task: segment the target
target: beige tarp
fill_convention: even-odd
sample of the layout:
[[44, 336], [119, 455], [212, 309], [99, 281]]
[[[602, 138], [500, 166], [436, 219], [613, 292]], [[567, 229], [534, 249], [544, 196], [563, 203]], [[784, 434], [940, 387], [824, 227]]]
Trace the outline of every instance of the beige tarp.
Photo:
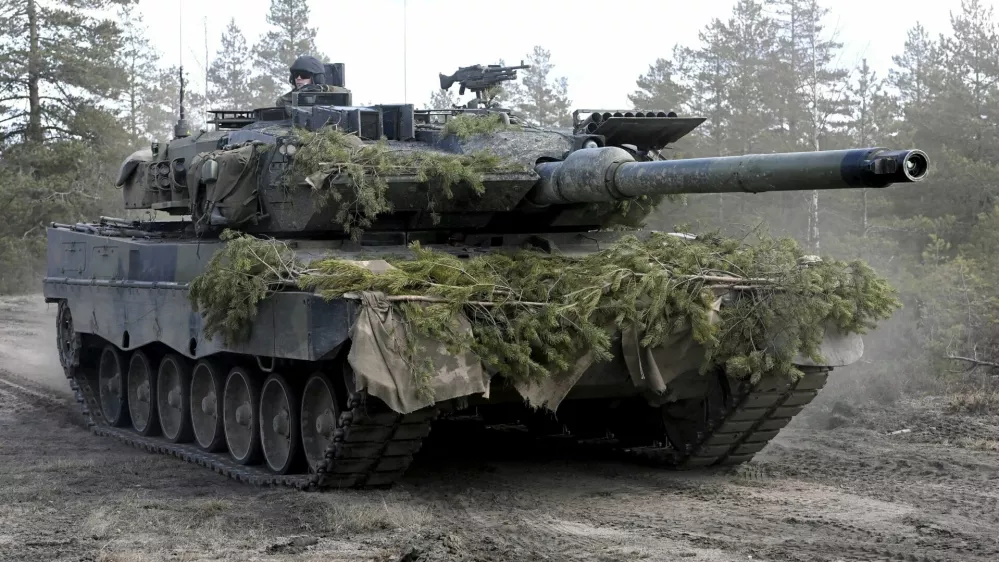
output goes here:
[[[361, 310], [351, 330], [351, 348], [347, 359], [354, 372], [357, 392], [363, 390], [380, 399], [397, 412], [408, 413], [431, 405], [435, 402], [478, 394], [489, 395], [489, 376], [484, 370], [478, 357], [469, 352], [456, 357], [440, 342], [417, 336], [417, 345], [423, 348], [424, 357], [416, 357], [417, 362], [429, 357], [435, 368], [430, 385], [431, 397], [421, 395], [421, 387], [408, 363], [407, 326], [401, 313], [384, 294], [377, 292], [363, 292], [353, 295], [361, 300]], [[382, 259], [354, 263], [375, 273], [381, 273], [393, 267]], [[472, 326], [462, 315], [458, 320], [458, 329], [470, 335]]]
[[552, 374], [547, 378], [538, 382], [527, 382], [519, 381], [514, 384], [515, 388], [531, 407], [538, 408], [546, 408], [555, 412], [561, 402], [585, 372], [593, 363], [592, 353], [588, 352], [577, 359], [570, 371]]

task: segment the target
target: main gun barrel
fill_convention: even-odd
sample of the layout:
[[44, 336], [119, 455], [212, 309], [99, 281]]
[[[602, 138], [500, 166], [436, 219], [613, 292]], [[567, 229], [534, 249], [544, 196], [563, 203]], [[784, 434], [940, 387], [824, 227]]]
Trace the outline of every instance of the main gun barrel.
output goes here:
[[539, 163], [536, 168], [541, 179], [529, 198], [533, 204], [544, 205], [625, 200], [644, 195], [793, 191], [886, 187], [895, 183], [920, 182], [927, 174], [928, 156], [917, 149], [895, 150], [872, 148], [769, 154], [638, 162], [626, 151], [616, 146], [575, 150], [564, 161]]

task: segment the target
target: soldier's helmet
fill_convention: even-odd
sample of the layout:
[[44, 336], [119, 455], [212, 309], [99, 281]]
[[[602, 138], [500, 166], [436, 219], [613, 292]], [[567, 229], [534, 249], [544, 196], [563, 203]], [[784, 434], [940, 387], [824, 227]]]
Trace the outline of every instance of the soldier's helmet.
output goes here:
[[297, 58], [290, 68], [290, 72], [289, 81], [294, 88], [295, 84], [295, 78], [297, 74], [308, 73], [312, 79], [312, 84], [321, 84], [325, 83], [325, 69], [322, 63], [314, 57], [305, 55]]

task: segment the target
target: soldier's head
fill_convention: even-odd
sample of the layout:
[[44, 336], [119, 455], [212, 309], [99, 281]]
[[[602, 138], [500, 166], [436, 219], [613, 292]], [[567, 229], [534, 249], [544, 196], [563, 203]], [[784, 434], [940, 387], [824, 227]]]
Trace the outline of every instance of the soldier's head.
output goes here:
[[292, 86], [297, 89], [309, 84], [319, 84], [324, 82], [325, 73], [325, 69], [320, 61], [314, 57], [310, 56], [301, 56], [294, 62], [290, 68], [290, 77], [289, 81]]

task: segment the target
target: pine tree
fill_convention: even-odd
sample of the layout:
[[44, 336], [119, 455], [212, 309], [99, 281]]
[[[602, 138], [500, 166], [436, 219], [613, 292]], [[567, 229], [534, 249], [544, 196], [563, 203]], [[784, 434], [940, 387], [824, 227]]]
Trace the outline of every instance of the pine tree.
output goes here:
[[[684, 61], [681, 67], [691, 76], [686, 80], [696, 94], [690, 105], [693, 112], [707, 119], [694, 136], [700, 143], [704, 156], [724, 156], [766, 151], [772, 146], [776, 122], [769, 108], [773, 97], [770, 73], [777, 32], [774, 22], [763, 13], [759, 1], [741, 0], [733, 7], [730, 17], [724, 21], [716, 17], [699, 34], [700, 48], [676, 50], [675, 60]], [[704, 206], [714, 217], [713, 223], [723, 228], [730, 225], [732, 206], [741, 220], [750, 221], [773, 210], [773, 200], [782, 194], [747, 197], [737, 194], [720, 194], [716, 196], [690, 197], [693, 206]]]
[[509, 100], [520, 117], [527, 123], [544, 127], [559, 126], [566, 127], [571, 126], [572, 120], [570, 112], [571, 101], [567, 95], [568, 86], [566, 77], [549, 78], [554, 66], [550, 61], [550, 52], [539, 46], [535, 46], [526, 63], [532, 67], [520, 71], [521, 82], [506, 88], [510, 95]]
[[906, 113], [907, 120], [916, 120], [931, 102], [935, 87], [940, 79], [938, 50], [936, 44], [921, 24], [917, 23], [908, 33], [903, 52], [892, 57], [894, 67], [889, 70], [888, 76], [890, 84], [899, 92], [899, 97]]
[[637, 90], [627, 96], [635, 109], [645, 109], [669, 111], [674, 111], [679, 114], [690, 113], [691, 104], [694, 98], [694, 93], [690, 87], [681, 81], [690, 74], [689, 63], [682, 56], [680, 47], [676, 46], [673, 51], [673, 55], [670, 59], [658, 58], [649, 68], [648, 72], [636, 80]]
[[251, 71], [250, 54], [245, 37], [232, 17], [222, 37], [220, 47], [208, 70], [209, 88], [209, 99], [212, 106], [221, 109], [249, 109], [254, 102], [251, 87], [252, 78]]
[[315, 43], [317, 29], [309, 26], [310, 10], [307, 0], [271, 0], [266, 22], [273, 28], [265, 33], [253, 49], [256, 54], [255, 68], [257, 72], [253, 85], [255, 106], [272, 106], [275, 99], [290, 89], [289, 78], [289, 68], [299, 56], [311, 55], [323, 62], [329, 62], [323, 54], [318, 51]]
[[[836, 53], [843, 44], [823, 37], [824, 28], [821, 22], [830, 10], [820, 6], [816, 0], [765, 0], [768, 6], [776, 9], [779, 33], [778, 48], [774, 62], [773, 80], [779, 87], [781, 104], [778, 111], [787, 128], [787, 150], [823, 150], [823, 138], [829, 137], [831, 124], [839, 118], [847, 118], [849, 114], [844, 91], [848, 74], [847, 70], [833, 67]], [[820, 251], [819, 220], [819, 193], [813, 190], [809, 204], [807, 239], [814, 251]]]
[[773, 22], [763, 14], [761, 5], [754, 0], [739, 0], [733, 10], [732, 17], [724, 23], [716, 19], [707, 31], [714, 40], [708, 47], [711, 51], [711, 59], [721, 62], [725, 88], [727, 154], [745, 154], [759, 151], [767, 133], [774, 127], [767, 108], [770, 90], [767, 82], [770, 58], [775, 48], [773, 41], [778, 31]]
[[[151, 82], [145, 107], [142, 115], [144, 120], [143, 126], [150, 138], [164, 142], [173, 138], [175, 125], [179, 119], [180, 99], [180, 69], [176, 66], [158, 68], [156, 78]], [[184, 101], [185, 117], [192, 131], [204, 126], [206, 121], [205, 116], [196, 112], [191, 109], [204, 106], [204, 96], [191, 89], [190, 77], [185, 70], [184, 76], [185, 84]]]
[[953, 35], [944, 39], [941, 45], [944, 56], [948, 60], [944, 95], [947, 99], [950, 120], [948, 124], [941, 123], [940, 132], [944, 135], [943, 142], [953, 147], [962, 141], [973, 140], [970, 147], [976, 158], [987, 158], [994, 163], [999, 163], [998, 144], [994, 125], [999, 119], [999, 109], [996, 105], [996, 92], [999, 85], [999, 36], [992, 8], [985, 8], [980, 0], [961, 0], [961, 13], [951, 16]]
[[121, 77], [123, 71], [118, 54], [122, 44], [122, 32], [114, 21], [101, 16], [100, 12], [113, 6], [126, 4], [131, 0], [75, 0], [71, 2], [42, 3], [37, 0], [0, 0], [0, 62], [0, 84], [4, 88], [0, 103], [0, 144], [19, 140], [39, 144], [51, 138], [74, 138], [80, 134], [70, 126], [77, 108], [89, 105], [106, 108], [109, 100], [116, 100], [122, 91]]
[[[858, 147], [883, 146], [893, 142], [897, 127], [898, 106], [895, 99], [885, 92], [886, 80], [878, 78], [877, 73], [869, 68], [866, 57], [857, 70], [857, 80], [848, 87], [849, 102], [853, 109], [852, 116], [845, 124], [849, 132], [849, 137], [853, 144]], [[869, 203], [870, 189], [862, 189], [861, 232], [863, 236], [867, 235], [869, 228]], [[883, 194], [876, 195], [883, 199]]]
[[458, 104], [458, 100], [452, 91], [438, 89], [431, 92], [429, 103], [424, 105], [424, 109], [449, 109]]
[[124, 32], [122, 49], [118, 52], [121, 66], [124, 70], [123, 97], [125, 117], [130, 142], [133, 147], [137, 147], [145, 141], [151, 140], [144, 126], [148, 119], [147, 113], [152, 95], [155, 90], [159, 71], [159, 55], [151, 45], [148, 39], [148, 29], [143, 20], [141, 13], [136, 13], [134, 5], [129, 4], [121, 7], [118, 13], [119, 20], [122, 24]]
[[819, 5], [816, 0], [765, 0], [766, 6], [774, 10], [778, 31], [778, 46], [773, 63], [774, 67], [770, 75], [776, 87], [775, 91], [779, 96], [779, 115], [788, 135], [787, 150], [816, 149], [832, 121], [850, 115], [845, 103], [845, 88], [849, 74], [848, 70], [832, 66], [842, 43], [824, 38], [824, 27], [821, 22], [829, 14], [829, 9]]

